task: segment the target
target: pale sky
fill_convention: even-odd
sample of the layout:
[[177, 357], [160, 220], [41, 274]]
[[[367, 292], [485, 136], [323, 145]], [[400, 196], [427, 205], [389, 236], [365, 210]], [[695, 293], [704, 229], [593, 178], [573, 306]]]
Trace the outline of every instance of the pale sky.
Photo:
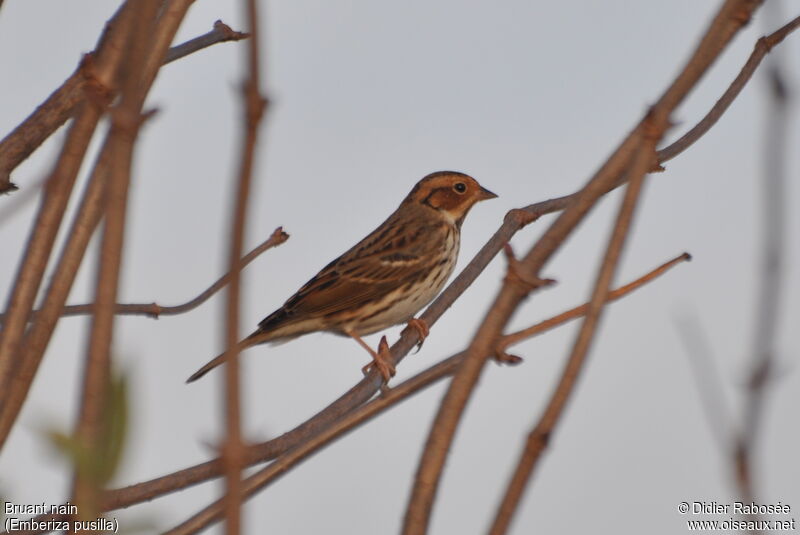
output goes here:
[[[508, 209], [573, 192], [585, 182], [681, 67], [719, 2], [664, 2], [458, 2], [278, 1], [262, 2], [264, 78], [272, 104], [262, 132], [246, 242], [250, 249], [282, 225], [292, 238], [260, 258], [244, 271], [243, 335], [314, 274], [382, 222], [422, 175], [448, 168], [468, 173], [500, 197], [474, 207], [463, 228], [460, 269], [499, 226]], [[730, 473], [700, 402], [695, 373], [680, 337], [679, 320], [697, 321], [708, 339], [730, 409], [738, 418], [752, 340], [760, 245], [764, 79], [757, 75], [711, 133], [648, 180], [616, 282], [624, 283], [686, 250], [695, 259], [608, 308], [581, 381], [522, 504], [511, 533], [684, 533], [687, 520], [727, 520], [727, 516], [679, 514], [682, 501], [734, 502]], [[226, 43], [195, 54], [162, 69], [148, 103], [161, 111], [143, 130], [136, 152], [121, 291], [123, 302], [181, 303], [197, 295], [226, 270], [228, 222], [238, 154], [239, 88], [244, 43]], [[398, 533], [421, 451], [445, 388], [438, 384], [325, 449], [246, 503], [246, 533]], [[222, 372], [185, 386], [184, 378], [222, 349], [224, 300], [219, 296], [189, 313], [157, 320], [127, 316], [116, 321], [115, 360], [132, 378], [132, 434], [116, 486], [132, 484], [207, 460], [220, 436]], [[575, 323], [512, 348], [527, 360], [514, 369], [489, 364], [460, 426], [433, 512], [431, 534], [485, 532], [527, 434], [542, 411], [578, 329]], [[94, 43], [117, 1], [7, 0], [0, 11], [0, 70], [4, 75], [0, 136], [11, 130], [65, 78]], [[359, 380], [368, 355], [351, 340], [317, 333], [281, 346], [253, 348], [242, 356], [246, 437], [256, 442], [283, 433], [324, 407]], [[41, 429], [73, 427], [89, 320], [69, 317], [61, 323], [10, 441], [0, 453], [0, 496], [16, 503], [60, 503], [68, 497], [71, 474], [45, 443]], [[777, 346], [780, 379], [769, 397], [756, 463], [760, 504], [782, 502], [800, 519], [797, 352], [800, 348], [799, 218], [796, 211], [800, 154], [793, 150], [789, 167], [786, 273]], [[586, 300], [621, 196], [606, 198], [542, 272], [559, 283], [533, 296], [517, 311], [510, 328], [524, 327]], [[422, 350], [402, 362], [394, 384], [465, 347], [501, 283], [506, 261], [499, 257], [432, 330]], [[738, 72], [759, 36], [774, 29], [760, 12], [675, 115], [674, 139], [701, 118]], [[124, 529], [146, 521], [167, 530], [219, 496], [223, 484], [212, 482], [112, 514]], [[5, 303], [36, 204], [31, 202], [0, 226], [0, 298]], [[217, 18], [242, 30], [239, 2], [198, 0], [181, 28], [178, 41], [205, 33]], [[24, 191], [41, 179], [52, 163], [61, 132], [12, 176]], [[69, 302], [79, 303], [91, 298], [96, 249], [91, 249]], [[516, 235], [511, 244], [523, 253], [554, 219], [550, 215]], [[779, 45], [790, 67], [800, 58], [800, 34]], [[19, 193], [0, 199], [0, 212], [14, 203]], [[796, 119], [789, 147], [800, 142]], [[799, 88], [798, 70], [788, 80]], [[400, 328], [386, 332], [393, 343]]]

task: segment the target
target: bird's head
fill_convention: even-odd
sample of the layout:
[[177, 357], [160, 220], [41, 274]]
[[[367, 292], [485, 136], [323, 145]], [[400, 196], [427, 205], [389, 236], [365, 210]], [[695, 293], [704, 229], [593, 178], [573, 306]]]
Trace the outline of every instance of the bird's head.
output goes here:
[[460, 226], [472, 206], [477, 202], [497, 197], [497, 195], [484, 188], [473, 178], [463, 173], [452, 171], [440, 171], [429, 174], [418, 182], [403, 202], [403, 204], [414, 203], [429, 207], [437, 211], [452, 223]]

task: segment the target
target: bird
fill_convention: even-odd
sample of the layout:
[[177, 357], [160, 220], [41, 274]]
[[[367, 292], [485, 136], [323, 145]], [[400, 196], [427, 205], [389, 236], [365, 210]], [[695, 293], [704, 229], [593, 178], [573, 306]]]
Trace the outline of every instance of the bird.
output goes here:
[[[452, 273], [458, 257], [461, 226], [470, 209], [478, 202], [498, 197], [467, 174], [455, 171], [439, 171], [427, 175], [418, 182], [391, 215], [373, 231], [351, 248], [323, 268], [281, 306], [261, 321], [255, 331], [237, 344], [239, 350], [258, 344], [284, 342], [309, 333], [322, 331], [350, 337], [370, 353], [372, 361], [361, 370], [365, 373], [373, 366], [378, 369], [386, 384], [395, 372], [386, 337], [382, 337], [376, 352], [361, 337], [383, 330], [394, 325], [405, 323], [418, 331], [421, 343], [428, 335], [428, 325], [414, 316], [439, 293]], [[195, 381], [227, 360], [227, 354], [223, 353], [210, 361], [188, 378], [187, 383]]]

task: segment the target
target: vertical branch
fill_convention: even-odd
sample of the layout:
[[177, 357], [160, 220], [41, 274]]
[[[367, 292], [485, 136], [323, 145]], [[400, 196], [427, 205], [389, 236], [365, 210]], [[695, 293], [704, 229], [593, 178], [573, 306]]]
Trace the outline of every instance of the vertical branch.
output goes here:
[[767, 73], [768, 93], [763, 153], [764, 175], [762, 181], [762, 250], [759, 282], [760, 286], [754, 318], [755, 328], [750, 375], [745, 396], [743, 423], [733, 451], [733, 461], [735, 477], [741, 498], [746, 501], [752, 501], [755, 497], [753, 477], [753, 457], [757, 439], [761, 434], [762, 419], [770, 382], [774, 377], [775, 346], [784, 277], [786, 234], [786, 167], [787, 163], [791, 102], [791, 95], [780, 59], [781, 55], [771, 57]]
[[47, 182], [39, 211], [35, 220], [24, 256], [17, 273], [7, 307], [0, 340], [0, 392], [7, 391], [16, 365], [25, 328], [48, 261], [70, 196], [79, 170], [89, 143], [99, 120], [107, 105], [106, 96], [111, 93], [122, 54], [122, 46], [131, 31], [131, 3], [126, 3], [115, 26], [110, 29], [106, 46], [96, 58], [86, 57], [81, 66], [86, 77], [93, 81], [85, 87], [87, 93], [67, 136], [60, 155]]
[[644, 137], [637, 156], [632, 165], [629, 175], [630, 179], [605, 256], [597, 277], [588, 309], [558, 384], [539, 422], [530, 433], [524, 449], [497, 513], [490, 531], [490, 535], [502, 535], [506, 533], [527, 484], [567, 404], [576, 384], [592, 342], [605, 304], [607, 300], [612, 279], [619, 261], [619, 257], [628, 235], [634, 210], [638, 202], [644, 177], [648, 170], [651, 156], [667, 125], [666, 117], [661, 117], [659, 122], [654, 122], [651, 129], [644, 129], [649, 134]]
[[[89, 242], [101, 217], [104, 206], [104, 193], [111, 164], [115, 159], [112, 155], [114, 144], [111, 136], [107, 136], [94, 167], [80, 206], [78, 210], [44, 298], [42, 307], [24, 339], [22, 350], [18, 357], [8, 388], [0, 392], [0, 445], [4, 442], [15, 422], [37, 370], [71, 288]], [[192, 0], [182, 0], [178, 2], [172, 2], [159, 20], [158, 27], [152, 39], [152, 51], [148, 56], [148, 61], [139, 81], [143, 91], [150, 87], [156, 75], [165, 52]], [[113, 48], [122, 49], [121, 45]]]
[[[78, 441], [86, 451], [98, 454], [103, 438], [103, 411], [109, 396], [110, 374], [110, 353], [113, 330], [114, 310], [117, 295], [126, 217], [127, 201], [134, 142], [140, 126], [140, 110], [144, 99], [139, 90], [140, 78], [153, 28], [158, 5], [158, 0], [147, 0], [137, 4], [133, 24], [137, 31], [132, 33], [127, 45], [120, 104], [111, 112], [112, 123], [109, 135], [111, 158], [104, 212], [105, 221], [99, 258], [98, 278], [95, 293], [95, 307], [83, 379], [83, 391], [76, 433]], [[75, 477], [74, 496], [81, 509], [81, 513], [91, 519], [99, 507], [100, 482], [85, 470], [78, 470]]]
[[242, 88], [244, 107], [244, 131], [238, 185], [233, 213], [229, 259], [230, 282], [226, 294], [226, 328], [227, 362], [225, 368], [225, 421], [226, 437], [223, 449], [223, 458], [226, 491], [224, 500], [225, 506], [226, 534], [237, 535], [241, 532], [241, 515], [242, 491], [241, 472], [244, 467], [244, 446], [242, 441], [239, 372], [239, 318], [241, 279], [241, 261], [248, 201], [252, 178], [258, 129], [267, 103], [259, 92], [260, 82], [259, 30], [257, 5], [255, 0], [244, 0], [244, 6], [250, 26], [249, 31], [251, 36], [248, 48], [247, 64], [249, 75]]
[[[193, 0], [174, 0], [164, 3], [159, 0], [137, 2], [133, 24], [137, 31], [130, 36], [126, 50], [124, 81], [119, 105], [112, 112], [112, 124], [107, 140], [110, 158], [108, 182], [106, 189], [105, 221], [100, 253], [99, 272], [95, 295], [95, 307], [84, 374], [83, 393], [76, 433], [79, 444], [88, 452], [98, 452], [102, 446], [103, 419], [110, 381], [110, 355], [113, 332], [114, 311], [119, 281], [129, 185], [134, 146], [143, 118], [141, 112], [145, 99], [168, 47]], [[99, 510], [102, 481], [98, 481], [92, 474], [78, 471], [76, 475], [73, 493], [83, 515], [90, 515]], [[161, 17], [155, 19], [163, 3]]]

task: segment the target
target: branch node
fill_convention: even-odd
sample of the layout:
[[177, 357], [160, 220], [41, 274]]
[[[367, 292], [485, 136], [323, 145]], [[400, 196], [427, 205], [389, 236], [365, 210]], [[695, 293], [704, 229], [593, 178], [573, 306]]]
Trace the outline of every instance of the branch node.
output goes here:
[[245, 32], [241, 32], [232, 30], [229, 26], [220, 20], [216, 20], [213, 25], [213, 30], [223, 36], [223, 41], [234, 41], [249, 38], [250, 34]]
[[79, 73], [84, 78], [83, 90], [86, 96], [86, 101], [100, 109], [107, 107], [111, 102], [115, 93], [114, 88], [107, 85], [96, 76], [94, 57], [93, 53], [86, 53], [82, 58], [78, 68]]
[[537, 220], [542, 214], [522, 209], [516, 208], [511, 210], [506, 214], [505, 219], [506, 222], [513, 222], [519, 230], [520, 229]]
[[519, 356], [510, 354], [505, 351], [506, 344], [498, 346], [495, 350], [494, 359], [498, 364], [515, 365], [522, 363], [524, 359]]
[[507, 272], [504, 280], [508, 283], [517, 285], [525, 294], [529, 293], [540, 287], [550, 285], [556, 282], [554, 279], [543, 279], [534, 274], [526, 272], [527, 270], [523, 264], [515, 258], [513, 250], [510, 244], [506, 243], [504, 246], [504, 252], [508, 262]]
[[150, 309], [147, 313], [147, 316], [151, 317], [158, 320], [162, 311], [162, 308], [158, 303], [154, 302], [150, 304]]

